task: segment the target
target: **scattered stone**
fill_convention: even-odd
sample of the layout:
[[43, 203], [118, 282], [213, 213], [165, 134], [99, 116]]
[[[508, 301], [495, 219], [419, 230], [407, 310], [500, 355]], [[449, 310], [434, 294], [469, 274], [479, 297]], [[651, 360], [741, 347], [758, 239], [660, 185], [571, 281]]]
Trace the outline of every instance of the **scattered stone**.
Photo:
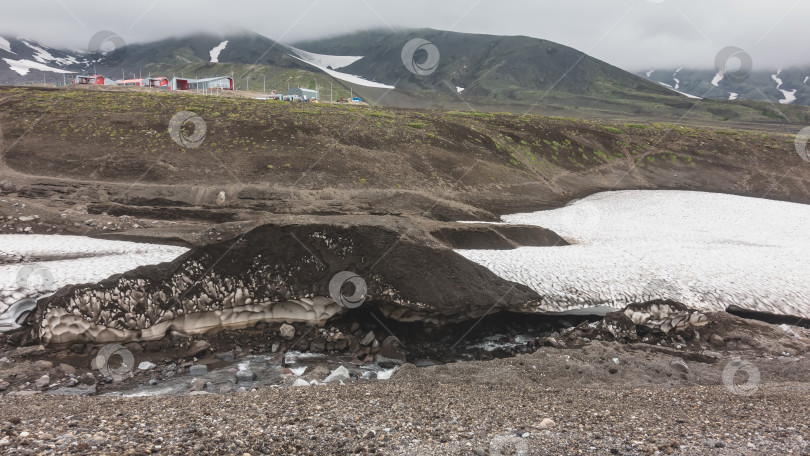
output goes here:
[[324, 379], [324, 383], [336, 382], [340, 381], [344, 381], [349, 379], [349, 372], [344, 366], [340, 366], [334, 370], [329, 376]]
[[382, 347], [395, 346], [400, 346], [402, 345], [400, 340], [396, 337], [392, 335], [385, 338], [382, 343]]
[[325, 349], [326, 345], [326, 343], [324, 339], [320, 337], [312, 341], [310, 345], [309, 350], [314, 353], [323, 353]]
[[391, 368], [402, 365], [406, 362], [406, 354], [404, 350], [397, 345], [393, 344], [383, 345], [373, 359], [380, 367], [387, 368]]
[[543, 429], [547, 429], [555, 426], [556, 424], [554, 420], [550, 418], [545, 418], [539, 423], [539, 427]]
[[58, 368], [63, 375], [66, 376], [74, 375], [76, 371], [74, 367], [67, 364], [61, 363]]
[[279, 332], [281, 337], [287, 340], [292, 340], [295, 336], [295, 328], [292, 326], [288, 324], [283, 324], [280, 328]]
[[278, 352], [279, 348], [280, 348], [280, 344], [278, 343], [273, 343], [271, 347], [271, 351], [274, 353]]
[[237, 372], [235, 376], [236, 378], [236, 382], [239, 383], [252, 382], [257, 379], [257, 375], [252, 371], [247, 369], [245, 370], [241, 370]]
[[38, 389], [45, 389], [50, 383], [50, 376], [46, 374], [41, 377], [35, 382], [35, 387]]
[[14, 357], [21, 357], [33, 355], [40, 355], [45, 353], [46, 351], [45, 347], [41, 345], [34, 346], [22, 347], [16, 349], [11, 356]]
[[193, 376], [199, 376], [204, 375], [208, 373], [208, 369], [206, 365], [202, 365], [198, 364], [199, 365], [194, 365], [189, 368], [189, 374]]
[[325, 365], [319, 365], [305, 373], [304, 378], [308, 380], [322, 380], [326, 378], [330, 374], [330, 370]]
[[375, 335], [373, 331], [370, 331], [359, 341], [360, 345], [367, 346], [371, 345], [375, 340]]
[[680, 371], [683, 373], [689, 373], [689, 369], [685, 362], [679, 359], [675, 359], [670, 362], [670, 366], [671, 366]]
[[221, 206], [225, 204], [226, 200], [226, 195], [224, 191], [220, 191], [222, 192], [219, 192], [216, 198], [216, 205]]
[[211, 348], [211, 345], [207, 341], [201, 340], [195, 340], [191, 345], [188, 350], [187, 357], [193, 357], [197, 356]]
[[610, 367], [608, 371], [611, 375], [619, 373], [618, 372], [618, 368], [614, 367]]
[[295, 387], [306, 386], [310, 386], [310, 385], [306, 380], [299, 378], [298, 378], [293, 382], [292, 386]]
[[232, 362], [235, 360], [235, 356], [233, 352], [229, 351], [230, 352], [219, 353], [215, 354], [215, 358], [225, 362]]
[[95, 385], [80, 385], [82, 386], [70, 387], [64, 387], [58, 388], [48, 391], [48, 394], [56, 395], [69, 396], [90, 396], [95, 395], [97, 390]]
[[138, 365], [138, 370], [144, 371], [153, 369], [157, 366], [156, 365], [150, 362], [146, 361], [142, 362]]
[[233, 386], [231, 385], [222, 385], [219, 390], [220, 394], [224, 394], [231, 393], [233, 390]]
[[10, 386], [10, 383], [6, 382], [7, 381], [0, 380], [0, 392], [7, 390]]
[[720, 336], [716, 334], [712, 334], [709, 338], [709, 342], [712, 346], [717, 348], [721, 348], [725, 346], [725, 340]]
[[151, 386], [155, 386], [159, 383], [157, 379], [153, 378], [149, 380], [148, 384]]
[[198, 378], [196, 378], [191, 381], [190, 391], [203, 391], [205, 388], [205, 383], [202, 379]]

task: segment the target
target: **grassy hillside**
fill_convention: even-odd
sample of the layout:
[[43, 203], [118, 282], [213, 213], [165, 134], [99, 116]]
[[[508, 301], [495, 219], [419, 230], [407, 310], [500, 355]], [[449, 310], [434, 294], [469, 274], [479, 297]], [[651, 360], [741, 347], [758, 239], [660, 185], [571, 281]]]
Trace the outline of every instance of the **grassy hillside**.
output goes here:
[[[295, 104], [247, 99], [145, 91], [47, 90], [0, 88], [0, 124], [3, 135], [5, 165], [25, 174], [101, 182], [180, 185], [231, 186], [253, 204], [286, 204], [291, 196], [282, 189], [319, 191], [310, 195], [323, 211], [343, 198], [334, 192], [357, 191], [378, 192], [377, 201], [363, 210], [372, 210], [373, 204], [397, 205], [383, 200], [401, 191], [415, 192], [428, 199], [441, 196], [496, 211], [560, 202], [599, 190], [623, 188], [675, 188], [712, 190], [810, 201], [804, 181], [810, 177], [810, 168], [793, 149], [793, 135], [717, 128], [690, 128], [658, 123], [613, 123], [501, 113], [449, 112], [333, 105]], [[207, 137], [198, 149], [186, 149], [175, 143], [167, 132], [170, 118], [183, 109], [199, 114], [207, 124]]]

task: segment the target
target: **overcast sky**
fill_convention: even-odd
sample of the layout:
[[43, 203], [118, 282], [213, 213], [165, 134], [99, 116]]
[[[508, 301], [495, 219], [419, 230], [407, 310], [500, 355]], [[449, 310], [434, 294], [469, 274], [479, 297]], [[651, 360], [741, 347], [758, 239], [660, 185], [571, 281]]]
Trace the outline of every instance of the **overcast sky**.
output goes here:
[[65, 0], [26, 0], [21, 2], [3, 1], [0, 17], [0, 35], [24, 36], [55, 47], [86, 49], [91, 36], [101, 30], [112, 30], [130, 44], [200, 31], [224, 32], [240, 29], [250, 29], [279, 41], [290, 42], [373, 28], [390, 27], [424, 27], [461, 32], [531, 36], [559, 42], [626, 69], [635, 70], [680, 66], [712, 69], [715, 56], [720, 49], [731, 45], [741, 47], [752, 56], [756, 69], [810, 64], [810, 0], [409, 0], [405, 1], [383, 0], [149, 0], [127, 1]]

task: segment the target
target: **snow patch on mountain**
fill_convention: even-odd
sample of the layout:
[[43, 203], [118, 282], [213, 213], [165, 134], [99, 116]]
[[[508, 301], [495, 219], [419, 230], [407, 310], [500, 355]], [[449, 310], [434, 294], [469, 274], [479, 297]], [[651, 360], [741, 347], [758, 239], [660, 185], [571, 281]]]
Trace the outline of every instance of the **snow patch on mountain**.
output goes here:
[[317, 54], [302, 50], [291, 46], [287, 46], [288, 49], [294, 53], [300, 58], [309, 63], [319, 67], [328, 68], [335, 70], [348, 66], [358, 61], [364, 57], [362, 56], [338, 56]]
[[11, 70], [16, 72], [22, 76], [27, 75], [32, 70], [46, 71], [51, 72], [65, 74], [71, 74], [76, 72], [49, 67], [41, 63], [25, 60], [15, 60], [4, 58], [3, 60], [10, 66]]
[[656, 70], [652, 69], [654, 70], [651, 70], [645, 73], [648, 78], [652, 77], [651, 76]]
[[209, 51], [210, 57], [210, 63], [219, 63], [219, 56], [221, 52], [225, 49], [229, 41], [226, 40], [220, 43], [220, 44]]
[[781, 75], [782, 69], [780, 69], [771, 77], [777, 84], [777, 89], [782, 93], [785, 98], [779, 100], [779, 103], [784, 104], [790, 104], [796, 100], [796, 96], [795, 96], [797, 89], [789, 90], [785, 90], [781, 88], [783, 81], [779, 76]]
[[738, 93], [731, 92], [730, 91], [728, 100], [737, 100], [739, 95]]
[[803, 83], [805, 83], [806, 84], [808, 80], [809, 78], [810, 80], [810, 76], [806, 76], [804, 79]]
[[719, 82], [720, 82], [724, 79], [724, 75], [719, 73], [717, 73], [711, 82], [712, 85], [716, 87], [718, 87]]
[[52, 54], [43, 48], [30, 43], [26, 40], [22, 40], [22, 43], [36, 52], [33, 57], [37, 62], [44, 63], [53, 62], [61, 66], [65, 66], [80, 63], [74, 56], [67, 56], [67, 58], [61, 58], [53, 56]]
[[677, 93], [685, 96], [692, 99], [701, 99], [703, 98], [687, 93], [683, 92], [679, 90], [678, 90], [671, 85], [663, 82], [658, 81], [659, 84], [666, 87], [671, 90]]
[[674, 89], [677, 90], [679, 89], [679, 85], [680, 81], [677, 78], [678, 73], [682, 70], [682, 68], [678, 68], [674, 73], [672, 77], [673, 77], [674, 83], [675, 81]]
[[458, 94], [462, 93], [465, 89], [465, 88], [457, 86], [456, 85], [456, 89]]
[[364, 57], [348, 56], [330, 56], [310, 53], [287, 45], [288, 54], [292, 57], [319, 69], [331, 76], [346, 82], [372, 88], [394, 89], [394, 86], [384, 84], [373, 81], [369, 81], [361, 76], [335, 71], [335, 65], [339, 68], [349, 65]]
[[15, 54], [11, 49], [10, 44], [11, 43], [2, 37], [0, 37], [0, 50], [3, 50], [10, 53]]

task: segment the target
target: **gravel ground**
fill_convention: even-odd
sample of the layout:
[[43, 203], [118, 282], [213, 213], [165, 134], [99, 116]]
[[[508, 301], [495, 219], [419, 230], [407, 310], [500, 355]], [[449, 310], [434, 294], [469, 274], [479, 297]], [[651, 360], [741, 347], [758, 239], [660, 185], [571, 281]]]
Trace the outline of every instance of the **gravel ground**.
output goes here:
[[[0, 451], [4, 454], [192, 454], [196, 455], [327, 454], [457, 455], [558, 454], [795, 454], [810, 454], [810, 430], [807, 419], [810, 402], [807, 359], [797, 358], [786, 367], [784, 360], [763, 358], [752, 362], [760, 369], [762, 382], [751, 396], [735, 395], [721, 381], [724, 359], [716, 363], [689, 362], [689, 373], [679, 377], [677, 366], [665, 372], [671, 357], [612, 344], [594, 344], [590, 350], [544, 349], [530, 355], [483, 362], [465, 362], [419, 369], [407, 364], [389, 381], [354, 382], [344, 385], [262, 389], [235, 394], [131, 398], [109, 397], [3, 396], [0, 400]], [[640, 369], [651, 372], [646, 380]], [[651, 381], [655, 372], [661, 381]]]

